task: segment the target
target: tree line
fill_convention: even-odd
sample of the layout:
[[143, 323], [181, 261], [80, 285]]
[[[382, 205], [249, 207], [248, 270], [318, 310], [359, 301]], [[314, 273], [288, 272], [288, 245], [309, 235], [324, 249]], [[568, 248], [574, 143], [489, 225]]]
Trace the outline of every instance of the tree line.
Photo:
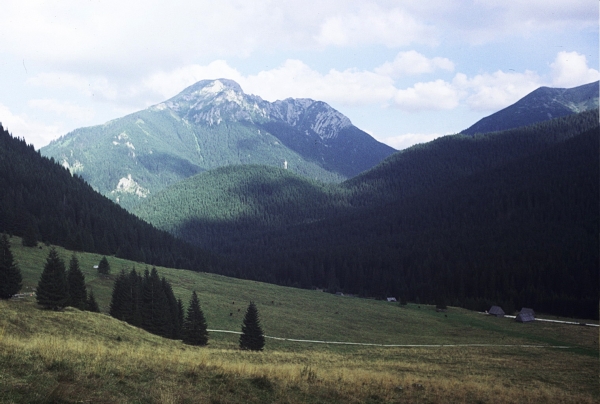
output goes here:
[[115, 256], [148, 264], [201, 271], [211, 271], [219, 265], [220, 260], [212, 254], [176, 238], [164, 231], [159, 230], [134, 216], [98, 193], [80, 177], [71, 173], [52, 159], [44, 158], [22, 139], [14, 138], [0, 124], [0, 232], [20, 236], [26, 245], [35, 245], [40, 242], [62, 246], [73, 251], [82, 251]]
[[394, 296], [432, 304], [442, 294], [448, 304], [482, 310], [495, 303], [508, 307], [533, 306], [542, 311], [569, 316], [597, 318], [598, 248], [598, 143], [599, 129], [595, 110], [509, 131], [477, 136], [452, 135], [396, 153], [373, 169], [339, 185], [319, 185], [273, 168], [251, 167], [229, 167], [195, 176], [150, 199], [136, 211], [145, 218], [186, 239], [229, 257], [235, 264], [219, 268], [222, 274], [290, 286], [309, 288], [315, 287], [374, 297]]
[[[123, 269], [114, 282], [109, 312], [111, 316], [159, 336], [182, 341], [187, 344], [201, 346], [208, 345], [208, 333], [206, 320], [200, 306], [196, 291], [192, 293], [185, 317], [182, 299], [176, 299], [171, 285], [164, 277], [160, 278], [154, 266], [150, 271], [145, 270], [143, 276], [137, 273], [134, 268], [127, 274]], [[59, 311], [68, 306], [94, 312], [101, 312], [92, 290], [87, 292], [85, 277], [81, 271], [77, 257], [72, 255], [67, 270], [64, 262], [55, 249], [51, 248], [46, 259], [36, 290], [36, 303], [45, 309]], [[3, 234], [0, 238], [0, 299], [9, 299], [20, 291], [22, 284], [22, 277], [20, 269], [13, 257], [7, 235]], [[240, 349], [259, 351], [264, 349], [264, 337], [255, 303], [251, 302], [244, 318], [239, 343]], [[110, 274], [110, 265], [104, 256], [98, 266], [99, 274], [106, 275]]]
[[[109, 312], [111, 316], [159, 336], [176, 340], [180, 339], [185, 343], [191, 345], [204, 346], [208, 344], [208, 336], [207, 323], [203, 312], [200, 306], [196, 291], [192, 292], [191, 298], [186, 313], [181, 299], [176, 299], [171, 284], [164, 277], [160, 278], [155, 267], [150, 270], [146, 269], [142, 276], [133, 267], [128, 274], [123, 269], [114, 283]], [[264, 338], [255, 304], [251, 301], [245, 316], [239, 343], [241, 349], [255, 350], [260, 351], [264, 346]]]

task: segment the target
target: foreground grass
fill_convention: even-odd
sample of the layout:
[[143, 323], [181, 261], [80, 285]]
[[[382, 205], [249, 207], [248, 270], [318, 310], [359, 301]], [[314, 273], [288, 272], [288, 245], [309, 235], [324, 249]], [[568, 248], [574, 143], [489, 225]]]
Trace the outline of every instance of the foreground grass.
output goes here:
[[[462, 402], [485, 403], [540, 402], [592, 403], [599, 400], [598, 328], [543, 323], [523, 324], [453, 308], [446, 313], [437, 313], [431, 307], [412, 305], [404, 308], [385, 302], [337, 297], [318, 292], [286, 288], [211, 275], [159, 268], [159, 272], [172, 282], [176, 293], [187, 303], [192, 290], [197, 290], [210, 328], [239, 331], [244, 310], [250, 299], [257, 303], [266, 334], [279, 337], [388, 344], [486, 344], [498, 346], [473, 347], [401, 348], [315, 344], [268, 340], [265, 352], [251, 353], [237, 350], [237, 335], [211, 333], [208, 348], [195, 348], [157, 337], [101, 314], [82, 312], [73, 309], [57, 312], [40, 311], [33, 299], [0, 303], [0, 402], [35, 403], [66, 402], [247, 403], [353, 403], [429, 403]], [[13, 252], [22, 270], [26, 287], [35, 287], [49, 248], [26, 249], [20, 246], [20, 239], [13, 238]], [[93, 288], [103, 309], [108, 307], [113, 280], [99, 277], [93, 268], [102, 257], [91, 254], [78, 254], [89, 287]], [[109, 258], [114, 274], [122, 267], [144, 269], [143, 265]], [[72, 253], [58, 249], [67, 262]], [[526, 348], [518, 345], [546, 346], [542, 348]], [[561, 350], [551, 346], [570, 346]]]

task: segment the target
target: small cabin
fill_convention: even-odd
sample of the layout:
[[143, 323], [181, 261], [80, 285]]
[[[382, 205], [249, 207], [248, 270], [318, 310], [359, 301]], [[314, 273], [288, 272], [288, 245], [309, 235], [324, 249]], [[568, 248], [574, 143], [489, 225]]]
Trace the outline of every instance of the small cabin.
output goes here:
[[497, 306], [492, 306], [488, 312], [489, 315], [493, 315], [497, 317], [504, 317], [505, 315], [505, 313], [501, 307]]
[[522, 308], [518, 315], [516, 317], [516, 321], [521, 323], [534, 321], [535, 319], [535, 313], [533, 309], [523, 307], [525, 308]]
[[521, 313], [529, 313], [533, 315], [534, 317], [535, 315], [535, 313], [533, 309], [529, 308], [527, 308], [523, 307], [520, 312]]

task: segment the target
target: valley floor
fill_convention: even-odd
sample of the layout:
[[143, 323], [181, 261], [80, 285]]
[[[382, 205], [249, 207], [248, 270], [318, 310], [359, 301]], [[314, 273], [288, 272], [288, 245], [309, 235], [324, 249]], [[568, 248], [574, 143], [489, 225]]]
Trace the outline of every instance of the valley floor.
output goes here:
[[[209, 347], [196, 348], [152, 335], [103, 314], [84, 312], [69, 308], [62, 312], [42, 311], [30, 300], [25, 299], [18, 301], [0, 301], [0, 403], [82, 403], [406, 403], [442, 403], [451, 402], [494, 403], [545, 402], [568, 403], [593, 403], [599, 401], [598, 380], [599, 369], [597, 328], [552, 324], [552, 333], [545, 340], [531, 327], [532, 341], [537, 340], [537, 347], [514, 346], [516, 341], [512, 320], [493, 319], [506, 322], [505, 346], [419, 347], [390, 347], [295, 343], [291, 341], [268, 340], [265, 352], [255, 353], [237, 350], [237, 334], [212, 333]], [[466, 332], [472, 317], [457, 310], [450, 314], [462, 322]], [[478, 343], [486, 340], [484, 332], [478, 339]], [[441, 342], [449, 336], [439, 336]]]

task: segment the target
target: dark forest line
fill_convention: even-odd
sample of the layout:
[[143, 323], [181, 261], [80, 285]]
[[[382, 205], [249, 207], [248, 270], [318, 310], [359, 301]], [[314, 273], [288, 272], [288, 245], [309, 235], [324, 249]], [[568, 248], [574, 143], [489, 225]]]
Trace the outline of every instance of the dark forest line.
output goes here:
[[[277, 169], [257, 166], [229, 168], [199, 175], [183, 182], [144, 205], [141, 216], [157, 223], [169, 223], [171, 232], [236, 260], [238, 265], [222, 269], [228, 275], [308, 288], [313, 287], [377, 297], [404, 296], [410, 300], [432, 303], [441, 298], [452, 304], [481, 309], [493, 303], [503, 304], [508, 308], [528, 305], [557, 314], [597, 317], [597, 289], [590, 286], [598, 284], [598, 124], [596, 110], [518, 129], [472, 137], [461, 135], [450, 136], [394, 154], [375, 168], [339, 185], [312, 182]], [[195, 198], [194, 210], [187, 210], [185, 201]], [[179, 215], [176, 221], [160, 212]], [[161, 208], [161, 197], [165, 199], [168, 209]], [[173, 209], [174, 200], [182, 205]]]

